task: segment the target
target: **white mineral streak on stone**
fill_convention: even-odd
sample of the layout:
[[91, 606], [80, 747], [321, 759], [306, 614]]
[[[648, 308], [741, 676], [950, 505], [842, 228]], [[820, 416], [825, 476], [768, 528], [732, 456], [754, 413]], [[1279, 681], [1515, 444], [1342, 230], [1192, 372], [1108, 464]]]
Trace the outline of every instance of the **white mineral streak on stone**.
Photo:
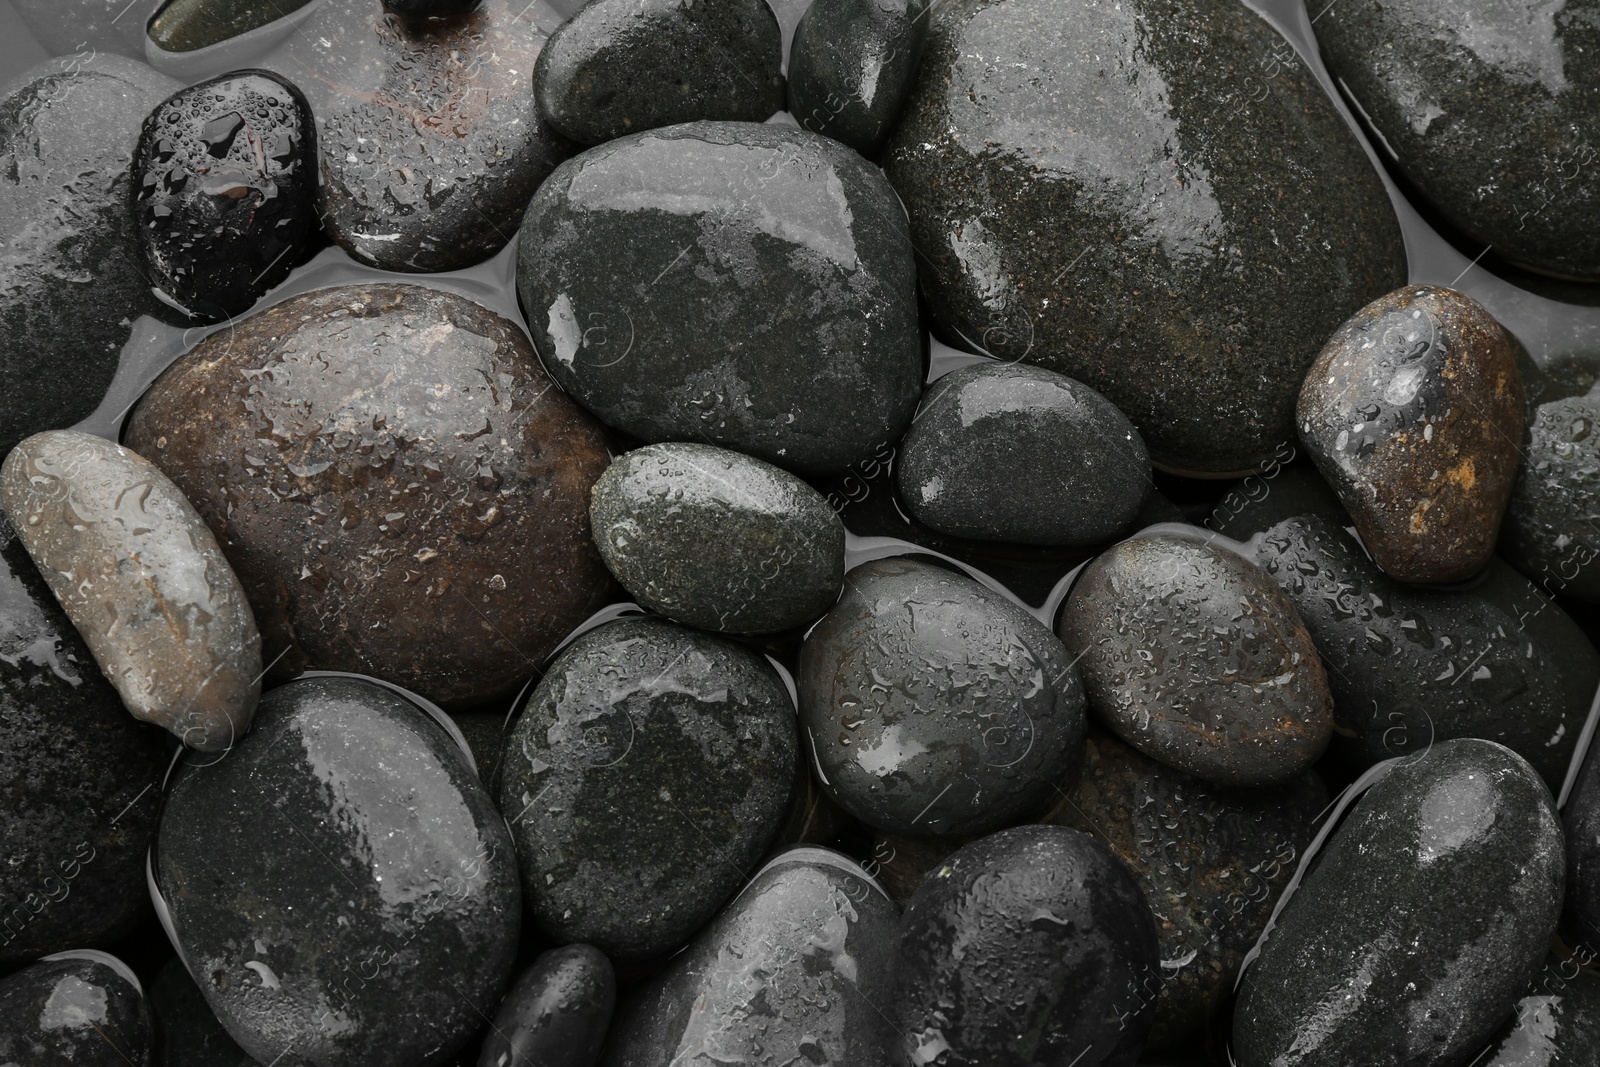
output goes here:
[[261, 647], [259, 632], [241, 586], [207, 526], [178, 488], [149, 461], [107, 440], [80, 432], [63, 430], [40, 433], [19, 443], [0, 468], [0, 503], [49, 586], [85, 640], [98, 665], [136, 718], [161, 725], [198, 750], [224, 752], [249, 726], [260, 693]]

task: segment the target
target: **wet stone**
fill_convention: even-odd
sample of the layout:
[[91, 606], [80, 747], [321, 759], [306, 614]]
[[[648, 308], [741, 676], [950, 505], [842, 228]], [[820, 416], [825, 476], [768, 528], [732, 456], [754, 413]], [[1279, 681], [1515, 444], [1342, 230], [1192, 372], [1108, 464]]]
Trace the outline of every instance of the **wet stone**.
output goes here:
[[0, 470], [0, 501], [39, 571], [83, 638], [100, 669], [134, 717], [164, 727], [191, 748], [222, 753], [248, 730], [261, 689], [261, 638], [244, 591], [203, 520], [179, 489], [148, 460], [108, 440], [76, 431], [48, 431], [26, 439], [10, 452]]
[[589, 945], [571, 945], [542, 953], [507, 992], [488, 1031], [477, 1067], [596, 1067], [616, 1002], [616, 982], [612, 967], [605, 955]]
[[788, 109], [804, 128], [841, 141], [869, 159], [878, 158], [909, 93], [927, 33], [929, 14], [926, 0], [816, 0], [807, 8], [796, 29], [789, 64]]
[[145, 24], [162, 0], [11, 0], [11, 5], [34, 36], [50, 55], [81, 60], [105, 52], [136, 58], [142, 57]]
[[790, 127], [745, 123], [694, 123], [619, 139], [588, 151], [556, 171], [529, 204], [519, 245], [517, 284], [522, 308], [545, 366], [562, 387], [606, 423], [644, 441], [691, 440], [733, 448], [802, 474], [836, 473], [902, 435], [915, 407], [923, 376], [912, 251], [901, 206], [879, 172], [839, 143]]
[[1562, 812], [1567, 869], [1562, 932], [1567, 940], [1591, 959], [1600, 957], [1600, 756], [1592, 747], [1574, 783], [1572, 791]]
[[1090, 730], [1082, 773], [1046, 821], [1091, 834], [1108, 847], [1133, 873], [1154, 913], [1163, 974], [1146, 1051], [1180, 1053], [1199, 1047], [1228, 1025], [1225, 1014], [1241, 962], [1258, 938], [1313, 835], [1313, 821], [1327, 804], [1327, 792], [1313, 770], [1275, 788], [1221, 789], [1155, 762], [1102, 731]]
[[318, 208], [328, 235], [359, 262], [398, 272], [439, 272], [467, 267], [493, 255], [511, 239], [532, 193], [571, 149], [536, 114], [530, 79], [544, 36], [530, 20], [520, 18], [527, 4], [490, 0], [458, 19], [408, 19], [384, 9], [376, 0], [324, 0], [322, 7], [270, 62], [308, 94], [316, 118], [321, 177]]
[[1409, 285], [1364, 307], [1335, 332], [1307, 374], [1297, 407], [1300, 435], [1316, 465], [1349, 512], [1369, 552], [1384, 571], [1402, 582], [1443, 583], [1465, 580], [1481, 569], [1491, 555], [1517, 470], [1524, 425], [1523, 393], [1511, 335], [1476, 301], [1451, 289]]
[[450, 18], [465, 15], [476, 9], [483, 0], [383, 0], [385, 7], [390, 11], [403, 16], [414, 18]]
[[310, 109], [298, 89], [268, 72], [237, 72], [187, 87], [160, 104], [145, 120], [133, 166], [135, 216], [139, 243], [152, 282], [197, 320], [215, 323], [246, 312], [259, 297], [285, 279], [320, 235], [315, 205], [316, 185], [314, 130]]
[[1233, 1050], [1241, 1067], [1361, 1063], [1378, 1067], [1435, 1067], [1466, 1063], [1499, 1029], [1538, 972], [1559, 918], [1563, 869], [1561, 830], [1551, 795], [1533, 768], [1509, 749], [1486, 740], [1460, 739], [1435, 743], [1428, 751], [1398, 764], [1357, 802], [1277, 918], [1257, 960], [1245, 971], [1233, 1020]]
[[1092, 713], [1124, 741], [1153, 759], [1220, 786], [1258, 786], [1284, 783], [1308, 770], [1326, 750], [1334, 723], [1333, 700], [1318, 650], [1289, 597], [1258, 566], [1206, 541], [1197, 530], [1194, 540], [1163, 535], [1123, 542], [1097, 557], [1077, 580], [1060, 619], [1061, 638], [1079, 666]]
[[629, 134], [696, 120], [737, 120], [761, 122], [784, 108], [784, 80], [780, 71], [782, 54], [779, 22], [766, 0], [719, 0], [713, 3], [682, 4], [675, 0], [592, 0], [552, 33], [534, 68], [533, 87], [540, 117], [563, 135], [582, 144], [593, 145]]
[[1056, 826], [1024, 826], [995, 833], [957, 851], [931, 874], [908, 903], [902, 924], [895, 1018], [907, 1062], [977, 1064], [1028, 1063], [1085, 1067], [1134, 1065], [1150, 1027], [1161, 974], [1155, 925], [1141, 888], [1126, 866], [1095, 838]]
[[0, 896], [0, 964], [19, 964], [56, 951], [108, 943], [124, 935], [149, 912], [143, 859], [155, 829], [160, 783], [169, 759], [162, 731], [131, 718], [14, 533], [7, 517], [0, 511], [0, 810], [7, 814], [0, 826]]
[[1552, 957], [1548, 959], [1527, 993], [1516, 1005], [1515, 1014], [1480, 1057], [1472, 1061], [1471, 1067], [1564, 1067], [1571, 1064], [1600, 1062], [1600, 980], [1574, 957], [1563, 960]]
[[74, 424], [94, 411], [110, 385], [133, 320], [146, 313], [171, 318], [177, 314], [158, 302], [140, 271], [141, 259], [129, 210], [129, 172], [141, 121], [180, 84], [122, 56], [107, 55], [46, 61], [14, 79], [0, 93], [0, 233], [7, 235], [0, 249], [0, 454], [31, 433]]
[[1593, 603], [1600, 603], [1600, 522], [1600, 433], [1600, 387], [1592, 384], [1569, 395], [1553, 395], [1531, 406], [1526, 440], [1501, 531], [1503, 553], [1524, 575], [1544, 589]]
[[455, 711], [511, 695], [566, 634], [611, 598], [611, 582], [587, 529], [588, 495], [608, 460], [600, 428], [550, 383], [520, 328], [474, 302], [440, 290], [384, 284], [339, 286], [291, 298], [209, 337], [165, 372], [135, 409], [125, 438], [175, 480], [205, 518], [241, 579], [262, 628], [268, 660], [287, 678], [306, 666], [369, 674], [394, 682]]
[[985, 833], [1046, 810], [1056, 799], [1055, 784], [1080, 758], [1085, 725], [1083, 687], [1059, 640], [1040, 622], [1010, 600], [962, 574], [922, 562], [893, 558], [864, 563], [848, 572], [843, 598], [805, 638], [796, 675], [802, 726], [821, 779], [841, 807], [871, 827], [911, 838]]
[[168, 0], [149, 22], [147, 33], [150, 41], [162, 50], [171, 53], [191, 52], [235, 38], [293, 13], [312, 0]]
[[1554, 793], [1560, 790], [1600, 678], [1600, 655], [1571, 618], [1505, 562], [1492, 560], [1482, 580], [1466, 590], [1445, 590], [1404, 586], [1382, 573], [1361, 548], [1338, 501], [1312, 470], [1285, 468], [1262, 497], [1222, 516], [1215, 526], [1223, 535], [1248, 541], [1257, 563], [1289, 594], [1325, 663], [1335, 702], [1335, 730], [1332, 756], [1359, 769], [1381, 760], [1422, 751], [1432, 741], [1466, 737], [1488, 738], [1510, 747], [1534, 765]]
[[858, 865], [828, 849], [805, 847], [785, 851], [766, 865], [732, 903], [656, 976], [641, 985], [621, 1007], [602, 1062], [603, 1067], [658, 1067], [663, 1064], [739, 1063], [759, 1067], [798, 1067], [802, 1064], [877, 1065], [894, 1063], [897, 1041], [888, 1013], [892, 1001], [897, 913], [892, 903]]
[[1314, 27], [1324, 61], [1376, 132], [1375, 140], [1419, 193], [1474, 242], [1492, 245], [1498, 254], [1532, 268], [1565, 277], [1600, 280], [1600, 192], [1592, 178], [1596, 155], [1591, 133], [1600, 122], [1600, 30], [1592, 3], [1551, 5], [1532, 0], [1462, 7], [1437, 0], [1359, 0], [1333, 8]]
[[419, 708], [387, 689], [357, 678], [318, 678], [289, 683], [264, 697], [254, 730], [223, 760], [181, 768], [166, 798], [153, 865], [181, 949], [209, 1006], [242, 1049], [263, 1065], [291, 1050], [294, 1059], [330, 1067], [443, 1060], [482, 1028], [481, 1006], [496, 1004], [512, 973], [520, 924], [520, 895], [513, 849], [503, 820], [450, 737]]
[[121, 961], [101, 953], [86, 954], [70, 953], [68, 958], [42, 960], [0, 980], [0, 1061], [17, 1065], [106, 1067], [149, 1064], [154, 1040], [151, 1013], [133, 972]]
[[1179, 471], [1223, 472], [1259, 468], [1292, 433], [1297, 382], [1333, 329], [1368, 301], [1404, 283], [1406, 264], [1399, 226], [1383, 186], [1360, 145], [1291, 46], [1249, 8], [1226, 0], [957, 0], [935, 14], [915, 87], [885, 154], [885, 170], [909, 209], [923, 287], [941, 337], [961, 347], [1057, 370], [1101, 392], [1137, 425], [1158, 466]]
[[1152, 488], [1149, 455], [1137, 430], [1110, 402], [1089, 387], [1041, 367], [987, 364], [966, 366], [938, 379], [925, 392], [919, 412], [900, 449], [896, 472], [899, 496], [915, 518], [936, 531], [952, 536], [1027, 544], [1085, 546], [1105, 542], [1126, 528], [1139, 512]]
[[548, 669], [508, 738], [500, 792], [501, 807], [511, 824], [530, 914], [557, 941], [592, 943], [617, 962], [634, 962], [665, 954], [686, 942], [744, 882], [784, 821], [798, 758], [793, 706], [778, 674], [762, 656], [740, 645], [658, 619], [630, 618], [604, 625], [579, 637]]
[[174, 956], [159, 972], [150, 990], [149, 1003], [154, 1015], [158, 1037], [154, 1063], [160, 1067], [259, 1067], [233, 1040], [221, 1026], [181, 961]]
[[845, 530], [836, 513], [818, 492], [792, 474], [740, 453], [694, 443], [665, 443], [637, 449], [614, 460], [591, 494], [590, 523], [595, 541], [610, 570], [640, 605], [683, 623], [711, 631], [744, 634], [770, 633], [802, 625], [822, 615], [838, 598], [844, 573]]

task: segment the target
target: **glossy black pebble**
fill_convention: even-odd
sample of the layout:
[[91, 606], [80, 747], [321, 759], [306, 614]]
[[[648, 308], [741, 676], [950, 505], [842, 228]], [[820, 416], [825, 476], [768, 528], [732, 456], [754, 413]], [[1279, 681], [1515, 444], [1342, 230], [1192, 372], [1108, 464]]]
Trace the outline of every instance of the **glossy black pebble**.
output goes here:
[[97, 959], [78, 957], [42, 960], [0, 980], [0, 1063], [25, 1067], [143, 1067], [150, 1062], [154, 1038], [150, 1010], [132, 972], [118, 960], [96, 953]]
[[1515, 1014], [1488, 1048], [1469, 1067], [1570, 1067], [1600, 1063], [1600, 977], [1580, 965], [1584, 958], [1576, 956], [1562, 960], [1551, 956], [1525, 996], [1517, 1003]]
[[838, 139], [870, 159], [877, 159], [910, 91], [930, 19], [927, 0], [815, 0], [806, 10], [795, 31], [788, 72], [788, 110], [804, 128]]
[[612, 966], [604, 954], [588, 945], [571, 945], [542, 953], [507, 992], [487, 1033], [477, 1067], [593, 1067], [598, 1060], [615, 1005], [616, 983]]

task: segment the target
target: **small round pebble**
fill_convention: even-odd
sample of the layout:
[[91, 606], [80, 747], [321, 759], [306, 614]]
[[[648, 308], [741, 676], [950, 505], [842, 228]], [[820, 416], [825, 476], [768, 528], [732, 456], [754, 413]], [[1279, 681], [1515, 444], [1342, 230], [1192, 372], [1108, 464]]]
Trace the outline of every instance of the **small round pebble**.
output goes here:
[[616, 1002], [616, 981], [611, 962], [597, 949], [581, 943], [543, 952], [507, 992], [489, 1028], [478, 1061], [478, 1067], [596, 1067]]
[[122, 961], [104, 954], [76, 951], [41, 960], [0, 980], [0, 1063], [22, 1067], [122, 1067], [149, 1064], [155, 1038], [151, 1013], [135, 975]]

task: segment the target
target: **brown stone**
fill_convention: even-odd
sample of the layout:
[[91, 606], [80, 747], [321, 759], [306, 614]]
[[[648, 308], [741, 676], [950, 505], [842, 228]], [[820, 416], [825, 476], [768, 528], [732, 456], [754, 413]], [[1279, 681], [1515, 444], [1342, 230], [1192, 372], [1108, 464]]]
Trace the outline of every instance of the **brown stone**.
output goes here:
[[192, 499], [236, 568], [260, 620], [268, 659], [282, 655], [279, 672], [311, 667], [356, 671], [393, 681], [454, 710], [510, 694], [570, 630], [608, 600], [613, 588], [587, 528], [588, 492], [609, 461], [600, 428], [549, 381], [521, 329], [464, 297], [410, 285], [346, 285], [297, 296], [208, 338], [160, 377], [132, 416], [127, 441], [152, 457]]
[[1370, 303], [1340, 327], [1324, 348], [1305, 379], [1296, 408], [1300, 434], [1319, 470], [1337, 493], [1376, 563], [1395, 579], [1437, 584], [1465, 580], [1488, 564], [1513, 485], [1524, 424], [1523, 390], [1516, 363], [1517, 342], [1481, 304], [1458, 292], [1437, 286], [1407, 286]]

